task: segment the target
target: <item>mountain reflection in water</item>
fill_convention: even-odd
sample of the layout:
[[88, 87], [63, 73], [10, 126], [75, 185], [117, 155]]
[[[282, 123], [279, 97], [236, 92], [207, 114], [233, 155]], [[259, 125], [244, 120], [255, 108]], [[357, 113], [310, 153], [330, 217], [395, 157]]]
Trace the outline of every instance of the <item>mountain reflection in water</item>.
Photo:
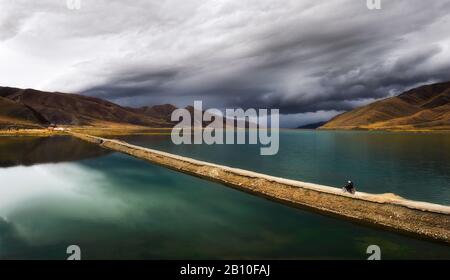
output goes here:
[[20, 165], [29, 166], [36, 164], [66, 162], [74, 161], [102, 156], [111, 153], [109, 150], [100, 148], [93, 144], [89, 143], [67, 136], [56, 136], [52, 137], [0, 137], [0, 167], [11, 167]]

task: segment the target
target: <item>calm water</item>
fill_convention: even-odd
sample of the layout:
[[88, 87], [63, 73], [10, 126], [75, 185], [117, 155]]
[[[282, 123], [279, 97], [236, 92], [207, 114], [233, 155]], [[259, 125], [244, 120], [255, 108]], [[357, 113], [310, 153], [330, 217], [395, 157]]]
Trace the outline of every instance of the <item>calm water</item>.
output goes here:
[[[82, 258], [135, 259], [225, 258], [256, 259], [317, 259], [340, 258], [365, 259], [367, 245], [376, 244], [382, 248], [382, 258], [441, 258], [450, 259], [450, 246], [417, 240], [392, 233], [366, 227], [284, 206], [213, 183], [166, 169], [117, 153], [112, 153], [82, 142], [68, 138], [0, 138], [0, 213], [0, 259], [64, 259], [67, 246], [74, 244], [81, 246]], [[249, 160], [242, 156], [241, 165]], [[163, 141], [154, 144], [164, 146]], [[222, 154], [217, 154], [217, 162]], [[252, 167], [262, 167], [262, 163]]]
[[375, 193], [395, 193], [409, 199], [425, 201], [450, 205], [450, 134], [426, 134], [367, 132], [355, 131], [343, 132], [300, 130], [281, 131], [279, 153], [274, 156], [259, 156], [260, 147], [256, 145], [174, 145], [171, 141], [169, 136], [143, 136], [121, 137], [126, 141], [139, 145], [158, 149], [203, 160], [260, 172], [277, 176], [339, 187], [346, 183], [349, 179], [355, 182], [359, 191]]

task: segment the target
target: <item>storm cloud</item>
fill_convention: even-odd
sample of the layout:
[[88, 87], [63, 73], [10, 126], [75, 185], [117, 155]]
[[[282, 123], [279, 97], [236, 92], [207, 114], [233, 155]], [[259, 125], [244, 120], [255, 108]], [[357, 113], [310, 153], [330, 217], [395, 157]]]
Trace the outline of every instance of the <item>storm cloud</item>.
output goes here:
[[389, 96], [418, 85], [450, 79], [450, 0], [382, 0], [382, 10], [368, 10], [365, 0], [299, 1], [251, 0], [207, 1], [81, 0], [81, 10], [68, 10], [65, 0], [25, 1], [0, 0], [0, 54], [2, 82], [8, 85], [81, 93], [108, 99], [129, 106], [170, 103], [183, 107], [200, 99], [209, 107], [260, 107], [279, 108], [282, 114], [302, 117], [315, 115], [326, 117]]

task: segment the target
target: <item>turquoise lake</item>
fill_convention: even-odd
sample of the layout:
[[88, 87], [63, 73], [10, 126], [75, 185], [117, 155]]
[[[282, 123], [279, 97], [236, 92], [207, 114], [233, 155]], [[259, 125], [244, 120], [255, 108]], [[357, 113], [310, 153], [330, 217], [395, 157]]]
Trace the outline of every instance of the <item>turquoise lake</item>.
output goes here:
[[[380, 245], [383, 259], [450, 259], [450, 246], [412, 238], [285, 206], [214, 183], [166, 169], [119, 153], [114, 153], [69, 137], [34, 138], [30, 137], [0, 137], [0, 259], [66, 259], [66, 247], [74, 244], [80, 246], [83, 259], [367, 259], [366, 249], [370, 245]], [[393, 192], [409, 198], [449, 204], [450, 137], [444, 134], [375, 134], [359, 132], [342, 132], [282, 131], [279, 154], [271, 157], [259, 157], [259, 147], [247, 145], [193, 146], [174, 146], [167, 136], [140, 136], [126, 137], [127, 141], [196, 158], [290, 178], [338, 186], [351, 176], [360, 190], [379, 193]]]
[[394, 193], [409, 199], [431, 202], [450, 205], [450, 133], [423, 134], [380, 132], [346, 131], [283, 130], [280, 134], [279, 153], [273, 156], [260, 156], [260, 146], [247, 144], [241, 145], [174, 145], [169, 136], [141, 136], [121, 137], [119, 138], [134, 144], [157, 149], [206, 161], [250, 170], [281, 177], [294, 179], [337, 187], [344, 185], [348, 180], [352, 180], [359, 191], [374, 193]]

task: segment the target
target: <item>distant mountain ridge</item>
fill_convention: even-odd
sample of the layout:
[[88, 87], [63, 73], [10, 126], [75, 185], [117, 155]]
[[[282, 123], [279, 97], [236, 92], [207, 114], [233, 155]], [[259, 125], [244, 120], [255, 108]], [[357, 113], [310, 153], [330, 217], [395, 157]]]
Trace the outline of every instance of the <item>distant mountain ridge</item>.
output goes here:
[[450, 82], [439, 83], [421, 86], [407, 91], [397, 96], [378, 101], [339, 115], [335, 117], [319, 128], [321, 129], [365, 129], [382, 130], [386, 129], [399, 130], [450, 130]]
[[128, 108], [135, 112], [141, 114], [143, 114], [150, 117], [158, 119], [163, 119], [169, 122], [170, 122], [172, 112], [178, 108], [171, 104], [162, 104], [164, 105], [145, 106], [138, 108]]
[[[177, 122], [171, 121], [172, 112], [178, 108], [173, 105], [169, 104], [150, 106], [145, 106], [137, 108], [126, 107], [98, 98], [75, 94], [56, 92], [48, 92], [31, 89], [23, 89], [7, 87], [0, 87], [0, 129], [9, 128], [35, 128], [46, 127], [52, 124], [70, 126], [83, 126], [106, 127], [121, 125], [130, 125], [157, 128], [172, 128]], [[192, 120], [194, 119], [194, 107], [188, 105], [185, 109], [190, 112]], [[202, 125], [205, 126], [211, 125], [211, 121], [203, 121]], [[224, 118], [222, 126], [226, 126], [226, 121]], [[203, 110], [202, 114], [206, 114]], [[247, 122], [244, 123], [248, 126]]]
[[0, 87], [0, 127], [3, 126], [13, 125], [17, 127], [39, 127], [46, 126], [50, 124], [67, 125], [79, 125], [106, 126], [116, 124], [128, 124], [141, 126], [158, 127], [170, 127], [174, 125], [170, 121], [170, 113], [177, 107], [170, 105], [161, 105], [152, 107], [134, 108], [128, 108], [97, 98], [74, 94], [70, 94], [57, 92], [48, 92], [29, 89], [24, 89], [5, 87]]
[[[56, 92], [48, 92], [29, 89], [23, 89], [8, 87], [0, 87], [0, 128], [34, 128], [45, 127], [51, 124], [66, 125], [108, 127], [119, 124], [161, 128], [162, 127], [172, 127], [175, 123], [171, 121], [171, 114], [177, 108], [170, 104], [133, 108], [121, 106], [111, 102], [97, 98], [81, 95]], [[322, 125], [318, 129], [360, 129], [429, 130], [450, 130], [450, 82], [443, 82], [419, 87], [405, 92], [395, 97], [384, 99], [339, 115]], [[299, 128], [315, 128], [321, 123], [304, 126]], [[189, 105], [187, 108], [193, 115], [194, 109]], [[209, 125], [205, 121], [202, 125]]]

